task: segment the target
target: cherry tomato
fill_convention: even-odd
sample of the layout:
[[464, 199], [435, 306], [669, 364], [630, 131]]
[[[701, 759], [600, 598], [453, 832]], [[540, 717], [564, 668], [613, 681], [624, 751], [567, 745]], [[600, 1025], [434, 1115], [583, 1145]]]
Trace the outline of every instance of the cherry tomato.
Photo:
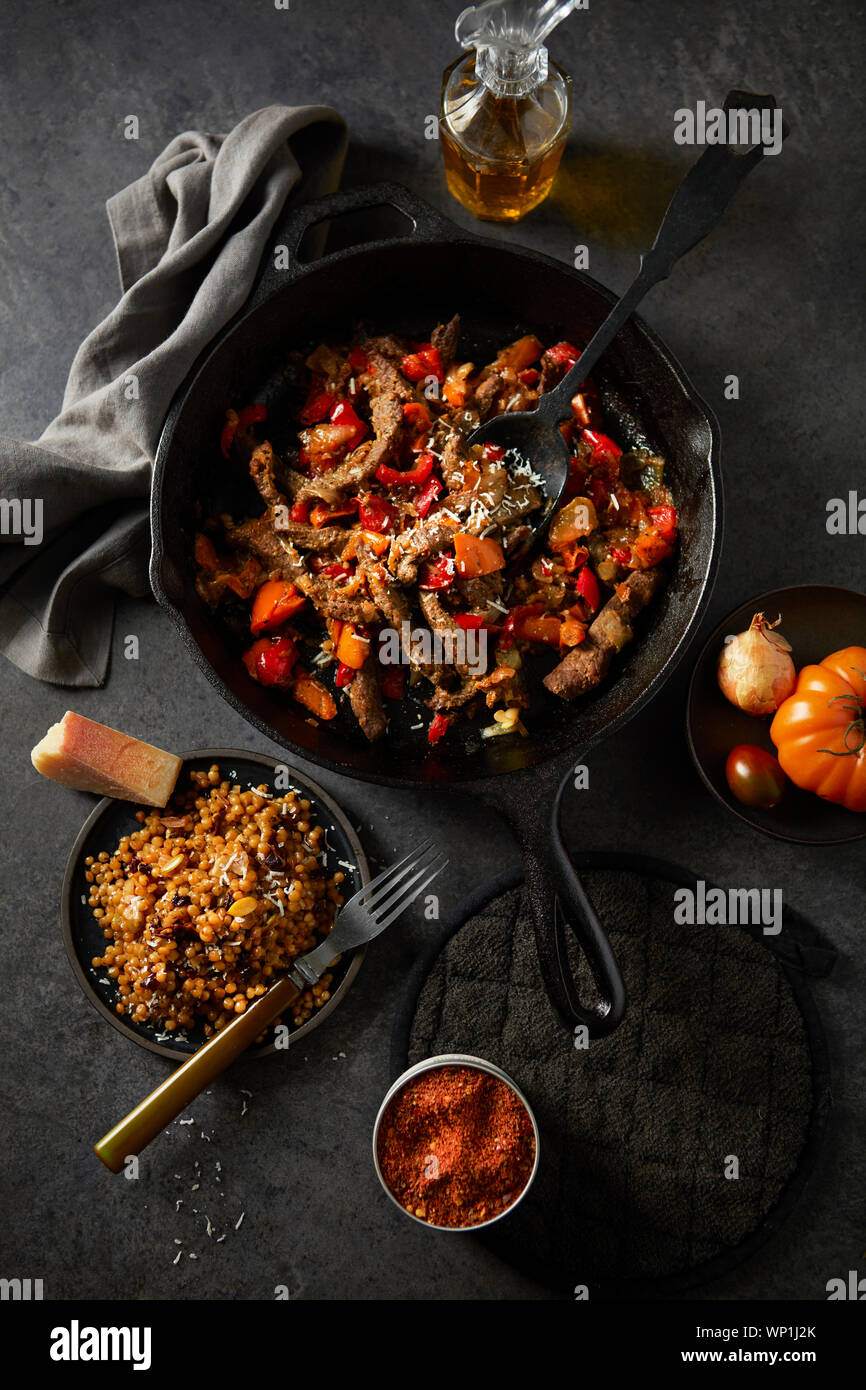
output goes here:
[[783, 795], [786, 779], [778, 760], [770, 753], [755, 745], [741, 744], [733, 748], [727, 758], [725, 770], [728, 786], [735, 797], [744, 805], [770, 809], [778, 804]]

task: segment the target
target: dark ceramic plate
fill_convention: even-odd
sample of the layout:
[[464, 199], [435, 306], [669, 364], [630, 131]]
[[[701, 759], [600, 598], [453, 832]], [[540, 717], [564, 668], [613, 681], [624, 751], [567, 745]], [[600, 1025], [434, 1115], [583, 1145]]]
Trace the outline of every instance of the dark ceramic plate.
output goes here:
[[755, 612], [762, 611], [771, 621], [781, 614], [780, 630], [792, 646], [792, 656], [797, 670], [849, 645], [866, 645], [866, 595], [834, 586], [804, 585], [758, 595], [730, 614], [713, 632], [701, 652], [692, 675], [687, 702], [687, 735], [691, 753], [703, 782], [722, 804], [744, 821], [771, 836], [803, 844], [833, 844], [858, 839], [866, 834], [866, 815], [852, 812], [787, 783], [781, 803], [771, 810], [747, 807], [733, 797], [724, 775], [728, 753], [738, 743], [752, 743], [775, 753], [769, 734], [771, 719], [751, 716], [738, 710], [720, 693], [716, 673], [718, 657], [726, 636], [746, 630]]
[[[103, 953], [106, 942], [100, 925], [87, 904], [89, 887], [85, 879], [85, 857], [113, 849], [121, 837], [137, 828], [135, 803], [106, 798], [99, 802], [83, 826], [70, 853], [62, 888], [61, 913], [64, 941], [75, 975], [91, 1003], [112, 1025], [129, 1038], [152, 1051], [175, 1060], [191, 1054], [206, 1040], [200, 1027], [176, 1038], [153, 1026], [139, 1024], [116, 1012], [117, 991], [103, 970], [90, 965], [94, 956]], [[328, 844], [327, 867], [331, 873], [342, 867], [346, 875], [344, 897], [349, 897], [371, 878], [369, 868], [361, 843], [344, 812], [319, 785], [293, 768], [289, 769], [290, 784], [311, 801], [314, 821], [324, 828]], [[186, 788], [190, 771], [207, 769], [217, 761], [224, 776], [246, 788], [264, 783], [273, 788], [276, 758], [230, 749], [204, 749], [184, 755], [177, 787]], [[334, 1010], [345, 995], [358, 972], [366, 947], [345, 956], [335, 968], [330, 1000], [291, 1035], [293, 1040], [310, 1032]], [[263, 1055], [274, 1051], [272, 1040], [249, 1050], [250, 1055]]]

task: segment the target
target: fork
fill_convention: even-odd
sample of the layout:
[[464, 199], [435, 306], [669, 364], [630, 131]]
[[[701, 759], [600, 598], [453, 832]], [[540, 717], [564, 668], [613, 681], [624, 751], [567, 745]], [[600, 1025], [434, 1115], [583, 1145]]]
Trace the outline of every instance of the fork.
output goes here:
[[331, 932], [316, 948], [294, 962], [288, 971], [261, 997], [218, 1032], [95, 1145], [94, 1152], [111, 1172], [119, 1173], [131, 1157], [138, 1154], [308, 988], [317, 982], [337, 957], [374, 939], [400, 916], [448, 865], [428, 837], [413, 851], [368, 882], [340, 909]]

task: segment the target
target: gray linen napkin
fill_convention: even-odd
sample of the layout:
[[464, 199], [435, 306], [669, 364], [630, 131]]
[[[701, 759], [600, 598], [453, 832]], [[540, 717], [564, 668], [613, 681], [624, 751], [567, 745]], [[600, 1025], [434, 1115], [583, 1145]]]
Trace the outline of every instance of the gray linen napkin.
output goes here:
[[270, 106], [248, 116], [225, 137], [193, 131], [175, 137], [144, 176], [107, 202], [123, 293], [117, 306], [83, 343], [72, 364], [61, 412], [34, 444], [0, 436], [0, 601], [0, 651], [31, 676], [65, 686], [97, 686], [105, 681], [111, 639], [114, 589], [138, 597], [148, 593], [148, 499], [152, 464], [163, 419], [174, 394], [199, 353], [243, 305], [273, 225], [289, 193], [303, 177], [303, 197], [317, 197], [337, 187], [346, 148], [346, 127], [332, 108]]

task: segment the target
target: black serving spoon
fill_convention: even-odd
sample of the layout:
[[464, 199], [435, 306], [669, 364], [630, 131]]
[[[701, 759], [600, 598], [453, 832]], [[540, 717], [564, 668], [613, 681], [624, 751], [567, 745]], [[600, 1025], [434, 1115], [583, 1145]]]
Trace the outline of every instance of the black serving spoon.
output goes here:
[[[650, 288], [668, 276], [678, 260], [710, 233], [748, 173], [764, 158], [764, 146], [759, 144], [741, 153], [729, 145], [709, 145], [673, 195], [651, 250], [642, 256], [640, 271], [588, 343], [575, 364], [555, 389], [542, 395], [535, 411], [501, 413], [478, 427], [469, 438], [472, 444], [494, 443], [505, 450], [517, 452], [543, 479], [547, 502], [530, 538], [509, 563], [509, 569], [526, 563], [527, 555], [540, 547], [569, 477], [570, 450], [557, 425], [570, 415], [570, 402]], [[775, 98], [732, 89], [725, 101], [723, 109], [776, 110]]]

